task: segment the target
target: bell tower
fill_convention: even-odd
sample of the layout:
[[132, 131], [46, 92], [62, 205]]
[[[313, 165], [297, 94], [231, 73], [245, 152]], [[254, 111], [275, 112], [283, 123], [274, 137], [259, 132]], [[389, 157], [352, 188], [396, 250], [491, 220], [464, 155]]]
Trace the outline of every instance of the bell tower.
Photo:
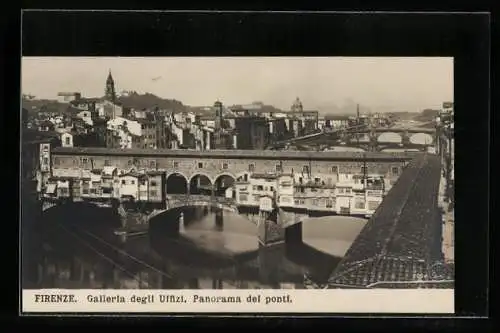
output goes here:
[[115, 85], [114, 80], [111, 73], [111, 70], [109, 70], [109, 73], [106, 82], [105, 95], [105, 99], [112, 102], [115, 102], [116, 98]]

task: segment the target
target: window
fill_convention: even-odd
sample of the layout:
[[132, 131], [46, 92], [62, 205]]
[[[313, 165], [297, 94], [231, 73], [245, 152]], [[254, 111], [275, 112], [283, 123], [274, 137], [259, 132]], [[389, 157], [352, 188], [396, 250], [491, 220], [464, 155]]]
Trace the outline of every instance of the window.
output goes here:
[[150, 190], [150, 196], [156, 197], [157, 195], [158, 197], [158, 194], [156, 190], [152, 190], [151, 192]]
[[258, 185], [257, 188], [257, 190], [261, 191], [265, 188], [261, 185]]
[[126, 180], [122, 180], [121, 183], [122, 185], [126, 185]]
[[179, 162], [175, 161], [173, 163], [173, 167], [176, 168], [180, 167], [179, 166]]
[[87, 158], [81, 158], [81, 163], [85, 164], [89, 161], [88, 160]]
[[319, 179], [321, 178], [315, 177], [314, 179], [316, 183], [320, 183], [321, 180]]
[[365, 201], [363, 200], [356, 200], [355, 204], [355, 208], [358, 209], [364, 209], [365, 207]]
[[254, 172], [255, 166], [254, 164], [249, 164], [248, 168], [249, 172]]
[[130, 166], [134, 163], [133, 162], [132, 160], [128, 160], [128, 166]]
[[280, 172], [284, 171], [282, 169], [282, 164], [276, 164], [275, 169], [276, 172]]
[[361, 174], [363, 174], [363, 175], [367, 173], [367, 167], [363, 166], [362, 168], [361, 166]]
[[304, 174], [309, 174], [309, 166], [305, 165], [304, 167], [303, 165], [302, 172]]
[[398, 175], [399, 173], [399, 168], [397, 167], [393, 167], [392, 166], [391, 171], [393, 175]]
[[222, 165], [222, 169], [226, 169], [224, 170], [228, 169], [228, 163], [223, 163]]
[[153, 187], [157, 186], [157, 182], [155, 181], [151, 181], [150, 185]]
[[248, 196], [245, 194], [240, 194], [239, 197], [240, 201], [246, 201], [248, 200]]
[[318, 199], [313, 199], [312, 201], [312, 205], [317, 206], [318, 206]]
[[110, 160], [105, 160], [104, 162], [104, 166], [111, 166]]
[[150, 166], [151, 168], [155, 168], [156, 166], [156, 161], [152, 160], [151, 162], [150, 160]]
[[333, 203], [332, 200], [328, 199], [326, 201], [326, 208], [331, 208], [333, 207]]
[[66, 136], [68, 137], [65, 137], [65, 143], [66, 145], [70, 145], [70, 137]]
[[203, 163], [202, 162], [198, 162], [198, 168], [203, 168]]
[[49, 162], [48, 157], [44, 157], [43, 160], [43, 164], [49, 164]]
[[131, 180], [130, 184], [131, 183], [133, 185], [135, 185], [135, 180]]
[[332, 166], [331, 168], [331, 172], [334, 173], [338, 173], [338, 166]]
[[257, 190], [257, 186], [254, 185], [252, 188], [254, 191]]
[[272, 186], [270, 186], [269, 190], [272, 191], [274, 191], [274, 187]]

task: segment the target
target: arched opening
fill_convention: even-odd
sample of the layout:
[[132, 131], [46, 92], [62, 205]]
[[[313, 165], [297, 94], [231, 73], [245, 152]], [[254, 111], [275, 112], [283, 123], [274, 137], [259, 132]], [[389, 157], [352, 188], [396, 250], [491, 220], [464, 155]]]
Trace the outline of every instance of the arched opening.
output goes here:
[[187, 184], [188, 182], [186, 178], [182, 175], [178, 173], [173, 173], [167, 177], [166, 184], [166, 193], [169, 194], [186, 194], [188, 188]]
[[234, 184], [235, 180], [232, 176], [228, 175], [221, 175], [216, 178], [214, 183], [215, 185], [215, 195], [221, 197], [229, 197], [233, 198], [234, 196], [234, 191], [231, 193], [227, 193], [228, 189], [232, 188]]
[[424, 133], [416, 133], [409, 138], [410, 143], [418, 145], [424, 145], [422, 146], [432, 145], [434, 141], [434, 139], [432, 135]]
[[190, 194], [201, 195], [212, 195], [212, 190], [213, 188], [211, 180], [205, 175], [197, 174], [191, 178], [189, 186], [190, 192], [189, 191]]
[[377, 142], [382, 143], [389, 143], [398, 144], [402, 143], [402, 139], [400, 134], [392, 132], [387, 132], [379, 135], [377, 139]]

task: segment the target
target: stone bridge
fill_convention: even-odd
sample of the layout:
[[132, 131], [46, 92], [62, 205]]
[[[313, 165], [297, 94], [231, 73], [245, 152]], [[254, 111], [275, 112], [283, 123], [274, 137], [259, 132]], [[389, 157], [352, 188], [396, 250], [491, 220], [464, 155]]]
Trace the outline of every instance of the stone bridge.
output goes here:
[[290, 151], [214, 150], [209, 151], [175, 150], [121, 149], [93, 148], [77, 148], [59, 147], [51, 150], [51, 158], [52, 176], [57, 177], [80, 177], [91, 170], [101, 169], [108, 164], [120, 170], [129, 170], [160, 171], [165, 172], [167, 194], [209, 194], [208, 191], [192, 191], [196, 188], [214, 186], [222, 191], [226, 184], [256, 172], [262, 173], [279, 171], [285, 173], [300, 172], [306, 165], [310, 174], [331, 174], [333, 168], [341, 173], [360, 173], [361, 169], [366, 167], [369, 173], [378, 173], [390, 178], [394, 167], [398, 167], [414, 158], [411, 154], [405, 154], [336, 152]]
[[346, 129], [341, 134], [341, 139], [343, 142], [350, 143], [356, 142], [360, 139], [367, 141], [373, 145], [382, 145], [390, 143], [401, 144], [408, 146], [422, 146], [435, 144], [436, 129], [423, 127], [419, 128], [396, 128], [380, 128]]
[[200, 195], [176, 195], [168, 194], [166, 200], [166, 210], [183, 207], [196, 206], [213, 207], [236, 213], [238, 213], [238, 208], [236, 204], [234, 199], [216, 196]]

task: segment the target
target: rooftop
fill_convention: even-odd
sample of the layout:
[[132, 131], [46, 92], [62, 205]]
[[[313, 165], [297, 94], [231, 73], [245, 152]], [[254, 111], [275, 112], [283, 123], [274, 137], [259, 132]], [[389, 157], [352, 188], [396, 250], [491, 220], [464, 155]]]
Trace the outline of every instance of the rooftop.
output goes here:
[[436, 223], [441, 223], [438, 217], [437, 198], [440, 174], [440, 162], [437, 156], [423, 154], [414, 159], [407, 167], [368, 223], [364, 227], [330, 278], [330, 283], [334, 285], [347, 285], [365, 287], [381, 281], [388, 282], [417, 280], [417, 275], [426, 278], [428, 264], [437, 259], [435, 244], [440, 244], [436, 240]]
[[183, 149], [113, 149], [97, 147], [57, 147], [52, 150], [52, 154], [65, 155], [121, 156], [142, 157], [172, 157], [225, 158], [232, 159], [237, 158], [260, 159], [269, 159], [276, 160], [287, 159], [310, 160], [356, 160], [379, 161], [407, 161], [411, 160], [417, 155], [423, 153], [411, 152], [379, 153], [380, 152], [346, 152], [328, 151], [324, 152], [306, 151], [282, 151], [260, 150], [214, 150], [202, 151]]

